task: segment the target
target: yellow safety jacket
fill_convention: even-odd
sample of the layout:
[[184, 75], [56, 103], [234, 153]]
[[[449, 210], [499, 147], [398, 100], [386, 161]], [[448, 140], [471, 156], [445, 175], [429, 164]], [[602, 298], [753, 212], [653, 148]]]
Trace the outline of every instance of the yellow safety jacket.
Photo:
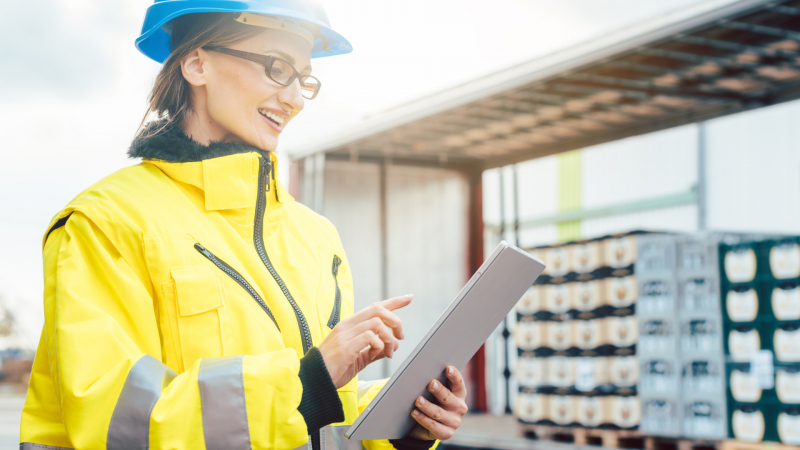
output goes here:
[[[299, 410], [304, 390], [299, 375], [302, 357], [329, 334], [334, 324], [354, 313], [351, 270], [336, 229], [329, 221], [295, 201], [277, 180], [275, 155], [249, 151], [184, 163], [149, 160], [120, 170], [81, 193], [53, 219], [43, 243], [45, 285], [44, 298], [45, 322], [35, 360], [21, 422], [21, 448], [135, 449], [293, 449], [309, 442], [306, 418]], [[383, 384], [362, 387], [361, 399], [356, 378], [337, 391], [346, 424], [351, 424]], [[392, 448], [388, 441], [364, 442], [367, 449]], [[325, 370], [335, 401], [336, 392]]]

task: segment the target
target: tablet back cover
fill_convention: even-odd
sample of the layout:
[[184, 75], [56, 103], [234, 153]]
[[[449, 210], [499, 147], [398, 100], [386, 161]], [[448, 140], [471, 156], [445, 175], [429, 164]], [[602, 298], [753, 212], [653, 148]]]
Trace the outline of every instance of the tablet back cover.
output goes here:
[[346, 437], [357, 440], [394, 439], [405, 437], [416, 423], [410, 413], [419, 394], [432, 401], [434, 397], [426, 388], [431, 380], [436, 379], [447, 385], [443, 370], [450, 365], [463, 368], [545, 268], [544, 264], [520, 249], [501, 242], [415, 349], [347, 432]]

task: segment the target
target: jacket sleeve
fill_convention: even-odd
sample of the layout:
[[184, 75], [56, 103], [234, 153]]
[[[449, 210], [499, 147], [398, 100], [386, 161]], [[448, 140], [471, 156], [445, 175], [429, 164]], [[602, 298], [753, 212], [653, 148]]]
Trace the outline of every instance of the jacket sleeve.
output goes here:
[[[406, 438], [389, 440], [381, 440], [363, 441], [362, 444], [366, 450], [389, 450], [393, 449], [400, 450], [435, 450], [439, 444], [440, 440], [432, 441], [420, 440], [406, 437]], [[360, 415], [364, 410], [385, 385], [388, 379], [373, 381], [359, 381], [358, 386], [358, 409]], [[409, 408], [409, 415], [413, 406], [413, 404]]]
[[217, 449], [254, 448], [293, 449], [307, 442], [309, 429], [335, 422], [341, 415], [341, 406], [321, 412], [304, 400], [308, 423], [300, 409], [304, 390], [323, 389], [316, 396], [333, 395], [338, 402], [333, 383], [305, 386], [301, 375], [319, 380], [319, 360], [300, 359], [292, 348], [253, 356], [237, 356], [200, 359], [179, 375], [162, 363], [162, 353], [151, 285], [143, 264], [130, 263], [132, 256], [122, 254], [115, 243], [123, 237], [106, 235], [85, 214], [75, 211], [64, 225], [50, 234], [45, 245], [45, 272], [52, 279], [46, 280], [45, 301], [45, 331], [50, 368], [63, 422], [73, 448], [116, 449], [165, 448], [178, 449]]

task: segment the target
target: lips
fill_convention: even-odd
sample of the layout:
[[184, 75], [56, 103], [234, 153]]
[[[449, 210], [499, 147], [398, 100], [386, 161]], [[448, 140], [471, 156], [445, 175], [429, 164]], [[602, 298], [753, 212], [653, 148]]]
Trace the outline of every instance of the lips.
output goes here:
[[259, 109], [259, 113], [268, 125], [273, 128], [276, 132], [280, 133], [283, 129], [284, 125], [284, 119], [268, 111], [260, 110]]

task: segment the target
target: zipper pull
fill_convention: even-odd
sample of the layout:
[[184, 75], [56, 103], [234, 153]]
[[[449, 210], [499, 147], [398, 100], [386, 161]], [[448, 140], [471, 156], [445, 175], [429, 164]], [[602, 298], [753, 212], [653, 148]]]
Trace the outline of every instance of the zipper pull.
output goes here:
[[272, 161], [267, 158], [262, 157], [262, 166], [263, 170], [266, 170], [265, 179], [265, 192], [270, 192], [271, 188], [271, 184], [269, 180], [272, 170]]
[[195, 242], [194, 246], [196, 250], [202, 254], [207, 258], [212, 261], [213, 261], [213, 255], [204, 247], [200, 244]]
[[334, 255], [332, 270], [332, 272], [334, 276], [338, 276], [338, 272], [339, 266], [342, 262], [340, 258], [336, 255]]

